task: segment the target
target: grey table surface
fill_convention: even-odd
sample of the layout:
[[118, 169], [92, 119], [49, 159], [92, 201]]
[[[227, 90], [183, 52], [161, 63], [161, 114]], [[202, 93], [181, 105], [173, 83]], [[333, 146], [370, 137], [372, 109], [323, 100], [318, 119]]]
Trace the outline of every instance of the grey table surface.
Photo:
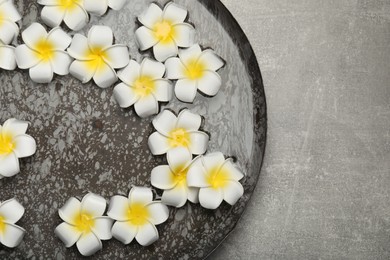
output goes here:
[[252, 43], [262, 71], [268, 104], [269, 128], [265, 159], [260, 180], [246, 211], [236, 228], [223, 244], [211, 255], [211, 259], [390, 259], [390, 4], [390, 0], [247, 0], [243, 1], [222, 0], [238, 21]]

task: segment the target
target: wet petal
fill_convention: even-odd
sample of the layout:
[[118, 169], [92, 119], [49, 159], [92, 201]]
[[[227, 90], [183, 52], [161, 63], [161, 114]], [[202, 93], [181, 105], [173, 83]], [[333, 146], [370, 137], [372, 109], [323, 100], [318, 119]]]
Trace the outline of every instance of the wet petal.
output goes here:
[[90, 256], [102, 249], [102, 243], [100, 239], [92, 232], [87, 233], [89, 234], [83, 234], [76, 244], [79, 251], [83, 256]]
[[160, 155], [164, 154], [169, 150], [170, 146], [169, 146], [167, 137], [164, 136], [157, 132], [155, 132], [149, 137], [148, 142], [149, 149], [150, 149], [152, 154], [155, 155]]
[[11, 224], [14, 224], [20, 220], [24, 214], [25, 210], [23, 206], [15, 199], [10, 199], [0, 204], [0, 216], [2, 216], [4, 221]]
[[183, 24], [178, 24], [173, 27], [176, 32], [174, 39], [174, 40], [178, 46], [187, 48], [188, 47], [192, 46], [195, 42], [195, 37], [196, 33], [195, 29], [192, 25], [185, 23], [181, 23]]
[[140, 73], [141, 67], [136, 61], [132, 60], [130, 60], [129, 64], [123, 69], [118, 72], [118, 75], [119, 79], [125, 83], [130, 86], [133, 86], [135, 81], [140, 77]]
[[73, 197], [72, 197], [67, 200], [67, 201], [58, 211], [60, 218], [66, 222], [70, 224], [75, 224], [74, 220], [76, 215], [77, 216], [80, 213], [81, 209], [81, 202], [77, 199]]
[[192, 80], [186, 79], [182, 79], [178, 80], [175, 86], [175, 94], [176, 96], [180, 101], [189, 103], [193, 103], [197, 93], [197, 82]]
[[0, 46], [0, 56], [2, 57], [0, 60], [0, 68], [7, 70], [13, 70], [16, 68], [15, 49], [14, 47], [8, 46]]
[[138, 116], [142, 117], [140, 118], [145, 118], [149, 116], [157, 114], [159, 110], [159, 106], [157, 101], [154, 95], [149, 95], [145, 97], [141, 97], [134, 105], [135, 110]]
[[165, 64], [167, 71], [167, 78], [172, 79], [182, 79], [186, 77], [185, 73], [184, 73], [186, 69], [180, 59], [176, 57], [172, 57], [174, 58], [169, 58], [165, 63]]
[[86, 212], [90, 214], [94, 217], [99, 217], [103, 215], [105, 211], [107, 204], [105, 199], [101, 196], [92, 193], [88, 193], [90, 194], [85, 195], [81, 202], [81, 210], [82, 212]]
[[137, 227], [130, 224], [130, 222], [123, 222], [117, 221], [113, 226], [112, 230], [112, 234], [114, 238], [115, 238], [121, 242], [126, 245], [131, 243], [135, 237], [137, 233], [138, 228]]
[[28, 135], [24, 134], [23, 135], [19, 135], [17, 136], [13, 139], [15, 146], [14, 151], [17, 157], [20, 158], [28, 157], [32, 155], [36, 152], [36, 143], [35, 139]]
[[158, 39], [154, 36], [153, 32], [148, 28], [144, 26], [138, 28], [135, 33], [135, 36], [140, 49], [142, 51], [146, 50], [154, 46], [158, 43]]
[[182, 184], [178, 184], [174, 188], [169, 190], [165, 190], [162, 196], [162, 202], [167, 205], [179, 208], [183, 206], [184, 206], [187, 201], [188, 197], [187, 188], [186, 186]]
[[99, 67], [96, 71], [95, 75], [93, 77], [95, 83], [101, 88], [107, 88], [113, 85], [117, 80], [116, 72], [108, 65], [107, 64], [103, 62], [104, 63], [101, 63]]
[[45, 62], [43, 61], [34, 66], [35, 67], [30, 68], [29, 73], [30, 76], [33, 81], [37, 83], [48, 83], [52, 81], [53, 77], [53, 70], [50, 62]]
[[[98, 46], [103, 49], [107, 48], [111, 46], [113, 42], [113, 33], [110, 27], [107, 26], [95, 25], [90, 30], [88, 34], [88, 41], [90, 46]], [[92, 0], [95, 4], [96, 0]]]
[[141, 203], [142, 205], [146, 205], [151, 203], [153, 200], [153, 194], [150, 188], [142, 187], [134, 187], [130, 190], [129, 197], [130, 205], [134, 203]]
[[108, 240], [112, 238], [111, 228], [112, 228], [114, 220], [108, 217], [99, 217], [94, 219], [94, 226], [92, 229], [93, 233], [101, 240]]
[[23, 69], [27, 69], [33, 67], [39, 63], [40, 61], [37, 56], [35, 52], [28, 47], [28, 46], [24, 44], [16, 47], [15, 52], [15, 57], [19, 68]]
[[139, 227], [135, 238], [140, 245], [144, 246], [148, 246], [157, 241], [159, 237], [158, 232], [156, 228], [153, 224], [149, 223]]
[[223, 192], [224, 200], [231, 205], [233, 205], [243, 196], [244, 192], [243, 186], [238, 182], [234, 181], [228, 181], [226, 186], [223, 188]]
[[79, 34], [75, 34], [73, 38], [70, 46], [67, 50], [70, 55], [71, 56], [76, 59], [79, 60], [87, 60], [91, 59], [88, 56], [89, 51], [88, 40], [84, 35]]
[[223, 193], [220, 189], [208, 188], [201, 188], [199, 192], [199, 200], [202, 207], [213, 210], [219, 207], [223, 200]]
[[211, 71], [206, 71], [205, 70], [204, 75], [201, 79], [198, 80], [198, 89], [203, 93], [209, 96], [215, 96], [218, 92], [220, 89], [222, 84], [222, 80], [219, 74], [215, 72]]
[[138, 18], [138, 19], [142, 24], [151, 29], [153, 28], [156, 23], [161, 21], [163, 12], [160, 7], [153, 3], [149, 5], [148, 9], [143, 12]]
[[113, 219], [117, 220], [118, 221], [126, 221], [128, 220], [127, 213], [129, 209], [129, 203], [128, 198], [127, 198], [123, 196], [116, 195], [118, 196], [113, 196], [110, 201], [108, 210], [107, 215]]
[[169, 215], [169, 208], [160, 202], [153, 202], [147, 206], [148, 211], [150, 215], [150, 222], [155, 225], [158, 225], [163, 223], [168, 219]]
[[225, 62], [217, 55], [215, 53], [213, 50], [208, 49], [208, 50], [203, 51], [203, 52], [199, 58], [199, 62], [205, 64], [207, 70], [216, 71], [224, 66]]
[[170, 21], [174, 24], [181, 23], [186, 19], [188, 13], [187, 10], [186, 10], [180, 6], [172, 2], [170, 2], [165, 6], [163, 14], [163, 18]]
[[34, 49], [36, 43], [43, 39], [46, 39], [48, 34], [47, 34], [46, 30], [41, 24], [37, 23], [34, 23], [32, 24], [22, 32], [22, 38], [25, 44], [31, 48]]
[[162, 190], [171, 189], [177, 184], [175, 181], [174, 176], [169, 166], [167, 165], [162, 165], [154, 168], [151, 173], [151, 184], [155, 187]]
[[71, 11], [67, 11], [64, 17], [64, 22], [71, 30], [76, 31], [77, 31], [85, 27], [89, 20], [89, 18], [88, 14], [82, 6], [78, 5]]
[[135, 93], [133, 89], [127, 85], [123, 83], [120, 83], [115, 87], [113, 92], [115, 100], [118, 102], [119, 106], [123, 108], [127, 108], [131, 106], [136, 102], [139, 100], [139, 96]]
[[105, 50], [107, 55], [110, 58], [106, 58], [105, 60], [109, 65], [111, 67], [115, 69], [122, 68], [129, 64], [130, 59], [128, 50], [127, 46], [123, 45], [114, 45]]
[[4, 229], [2, 234], [0, 237], [0, 242], [4, 245], [10, 248], [14, 248], [19, 245], [22, 241], [25, 233], [26, 231], [22, 228], [18, 226], [11, 224], [5, 223]]
[[177, 55], [178, 51], [178, 48], [175, 42], [173, 40], [167, 43], [162, 43], [160, 42], [156, 44], [153, 48], [153, 52], [156, 59], [157, 60], [161, 62], [163, 62], [169, 58]]
[[55, 235], [64, 243], [67, 248], [71, 247], [72, 246], [78, 241], [81, 236], [82, 233], [78, 231], [77, 230], [75, 227], [67, 223], [64, 222], [62, 223], [56, 227], [55, 231]]
[[178, 116], [177, 128], [183, 128], [191, 131], [195, 131], [199, 130], [200, 127], [202, 122], [202, 118], [199, 114], [193, 113], [187, 109], [183, 110], [183, 112], [182, 110]]
[[172, 98], [173, 92], [173, 88], [172, 84], [169, 80], [163, 79], [157, 79], [159, 80], [155, 80], [155, 83], [156, 89], [154, 94], [157, 100], [161, 102], [169, 102]]
[[169, 165], [169, 166], [173, 173], [178, 173], [180, 172], [190, 165], [192, 161], [192, 154], [189, 152], [187, 148], [179, 147], [177, 148], [171, 149], [169, 153], [167, 154], [167, 158]]
[[108, 0], [84, 0], [84, 7], [89, 13], [101, 16], [106, 13], [108, 8], [107, 1]]
[[47, 25], [51, 27], [55, 27], [59, 26], [62, 22], [65, 14], [65, 11], [57, 6], [44, 6], [41, 12], [41, 17], [43, 22]]
[[177, 120], [177, 118], [175, 114], [171, 111], [166, 109], [153, 119], [152, 123], [155, 129], [160, 133], [166, 136], [169, 136], [172, 131], [176, 128]]

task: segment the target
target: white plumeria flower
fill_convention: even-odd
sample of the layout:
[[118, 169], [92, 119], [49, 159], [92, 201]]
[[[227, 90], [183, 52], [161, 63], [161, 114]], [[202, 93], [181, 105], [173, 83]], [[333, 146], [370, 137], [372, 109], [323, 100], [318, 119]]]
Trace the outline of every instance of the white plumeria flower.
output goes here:
[[15, 175], [20, 172], [19, 163], [19, 158], [22, 158], [32, 156], [36, 151], [36, 142], [32, 136], [26, 134], [29, 123], [12, 118], [7, 120], [2, 127], [0, 124], [0, 179], [4, 177], [11, 177]]
[[16, 68], [15, 49], [13, 46], [5, 45], [0, 39], [0, 68], [4, 69], [5, 70], [13, 70]]
[[164, 61], [168, 58], [178, 55], [178, 47], [189, 47], [194, 44], [195, 30], [190, 24], [184, 22], [188, 13], [186, 10], [172, 2], [169, 2], [162, 11], [156, 4], [152, 3], [147, 10], [138, 17], [138, 19], [144, 26], [137, 29], [135, 35], [140, 48], [143, 51], [153, 47], [154, 56], [159, 61]]
[[188, 186], [200, 188], [199, 195], [199, 200], [202, 207], [209, 209], [215, 209], [219, 207], [223, 200], [224, 200], [231, 205], [234, 205], [244, 193], [243, 187], [239, 181], [245, 176], [236, 168], [231, 159], [225, 160], [224, 154], [218, 152], [202, 156], [191, 165], [187, 175]]
[[11, 248], [15, 248], [22, 242], [24, 235], [26, 231], [22, 228], [14, 224], [21, 219], [24, 214], [25, 210], [23, 206], [15, 199], [10, 199], [0, 204], [0, 243], [7, 247]]
[[45, 29], [40, 23], [32, 23], [22, 34], [22, 38], [25, 44], [17, 46], [15, 52], [17, 64], [22, 69], [29, 69], [30, 76], [33, 81], [39, 83], [48, 83], [52, 81], [54, 72], [59, 75], [65, 75], [69, 74], [69, 66], [72, 60], [71, 58], [65, 50], [71, 42], [71, 37], [65, 33], [60, 27], [53, 28], [48, 34]]
[[89, 16], [84, 8], [83, 4], [84, 0], [38, 0], [38, 4], [43, 5], [44, 6], [41, 12], [41, 17], [44, 23], [51, 27], [58, 27], [63, 21], [71, 30], [76, 31], [81, 29], [89, 22]]
[[19, 28], [16, 22], [20, 20], [21, 16], [15, 7], [12, 0], [0, 0], [0, 40], [5, 44], [10, 44], [15, 37], [19, 34]]
[[198, 197], [199, 189], [200, 188], [188, 187], [187, 182], [187, 174], [192, 164], [196, 159], [192, 161], [192, 156], [186, 148], [180, 147], [174, 149], [167, 155], [168, 165], [162, 165], [154, 168], [151, 173], [151, 184], [155, 187], [164, 191], [161, 199], [163, 204], [179, 208], [185, 205], [188, 200], [194, 203], [199, 203]]
[[89, 13], [101, 16], [107, 12], [108, 6], [112, 9], [117, 11], [123, 8], [123, 7], [128, 0], [84, 0], [84, 6], [85, 8]]
[[90, 256], [102, 249], [102, 244], [101, 240], [108, 240], [112, 238], [111, 230], [113, 222], [111, 218], [103, 215], [106, 209], [107, 204], [105, 199], [97, 194], [90, 193], [85, 195], [81, 202], [77, 199], [73, 197], [69, 199], [63, 207], [59, 209], [59, 215], [62, 220], [65, 221], [56, 227], [55, 232], [56, 236], [62, 240], [66, 247], [72, 247], [75, 243], [80, 253], [85, 256]]
[[128, 64], [130, 59], [127, 46], [121, 44], [113, 45], [113, 33], [110, 27], [104, 26], [93, 26], [89, 31], [88, 38], [80, 34], [76, 34], [73, 38], [71, 45], [68, 49], [68, 53], [74, 58], [77, 59], [70, 65], [70, 73], [75, 77], [84, 83], [89, 82], [92, 78], [97, 85], [102, 88], [106, 88], [117, 82], [117, 76], [114, 69], [124, 68]]
[[159, 201], [153, 201], [153, 193], [149, 188], [141, 187], [133, 187], [130, 192], [128, 198], [121, 196], [115, 196], [111, 199], [107, 215], [116, 220], [116, 221], [112, 228], [113, 237], [125, 244], [129, 244], [135, 238], [138, 243], [143, 246], [148, 246], [158, 240], [159, 236], [158, 231], [155, 225], [159, 225], [167, 220], [169, 216], [169, 212], [168, 207], [164, 205]]
[[179, 50], [179, 58], [175, 57], [168, 59], [165, 64], [167, 69], [167, 77], [170, 79], [176, 79], [178, 80], [175, 86], [175, 93], [177, 98], [182, 101], [192, 103], [194, 100], [198, 89], [202, 93], [208, 96], [215, 96], [218, 92], [222, 84], [221, 76], [216, 71], [224, 66], [224, 62], [213, 50], [209, 49], [202, 51], [200, 46], [197, 44], [189, 48]]
[[133, 105], [137, 114], [143, 118], [159, 113], [159, 106], [158, 102], [167, 102], [171, 100], [173, 91], [171, 82], [169, 80], [161, 78], [165, 75], [165, 67], [162, 63], [145, 58], [140, 66], [136, 61], [131, 60], [128, 66], [122, 70], [118, 72], [118, 76], [123, 83], [121, 83], [114, 88], [114, 96], [121, 108], [127, 108]]

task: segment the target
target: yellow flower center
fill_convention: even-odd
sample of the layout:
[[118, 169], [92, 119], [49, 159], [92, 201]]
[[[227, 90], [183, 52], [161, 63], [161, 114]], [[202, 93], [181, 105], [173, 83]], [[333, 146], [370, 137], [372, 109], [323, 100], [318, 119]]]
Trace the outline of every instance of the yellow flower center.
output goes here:
[[195, 59], [192, 59], [186, 66], [186, 68], [185, 73], [186, 77], [192, 80], [194, 80], [199, 79], [203, 77], [204, 73], [206, 67], [204, 63], [199, 61]]
[[169, 134], [169, 146], [174, 148], [177, 147], [188, 147], [190, 144], [190, 136], [187, 130], [186, 130], [182, 128], [178, 128], [174, 130]]
[[15, 147], [15, 143], [13, 141], [12, 135], [7, 133], [1, 133], [0, 131], [0, 155], [6, 155], [12, 153]]
[[55, 53], [54, 50], [55, 47], [53, 43], [50, 41], [46, 39], [40, 39], [36, 44], [34, 49], [36, 54], [37, 58], [44, 61], [50, 61], [53, 57]]
[[3, 234], [5, 230], [6, 226], [4, 217], [2, 216], [0, 216], [0, 234]]
[[134, 86], [135, 92], [139, 95], [143, 97], [148, 96], [153, 93], [154, 93], [156, 88], [155, 83], [151, 77], [147, 76], [141, 76], [135, 81]]
[[95, 47], [91, 49], [88, 49], [87, 52], [85, 56], [86, 56], [88, 60], [86, 64], [87, 64], [87, 66], [88, 70], [92, 71], [96, 71], [104, 61], [105, 59], [108, 60], [109, 58], [107, 51], [103, 50], [103, 48], [101, 47]]
[[134, 203], [132, 204], [131, 204], [130, 208], [127, 213], [128, 221], [133, 225], [137, 226], [141, 226], [147, 223], [149, 218], [150, 218], [150, 214], [147, 208], [143, 205], [139, 203]]
[[171, 22], [164, 20], [164, 21], [156, 23], [153, 29], [154, 35], [158, 40], [159, 42], [164, 43], [169, 43], [173, 41], [173, 39], [174, 37], [175, 39], [176, 31]]
[[188, 168], [184, 168], [184, 166], [182, 167], [178, 167], [179, 170], [175, 171], [173, 175], [173, 181], [179, 185], [186, 185], [187, 183], [187, 178]]
[[207, 181], [210, 186], [215, 189], [220, 188], [222, 188], [226, 186], [229, 179], [229, 173], [225, 170], [222, 169], [218, 167], [216, 167], [214, 168], [208, 172], [207, 177]]
[[73, 10], [81, 3], [81, 0], [56, 0], [58, 1], [57, 4], [62, 10], [68, 10], [66, 11]]
[[92, 227], [95, 225], [95, 221], [91, 215], [87, 213], [81, 213], [77, 215], [76, 216], [74, 222], [77, 230], [84, 233], [88, 233], [91, 232]]

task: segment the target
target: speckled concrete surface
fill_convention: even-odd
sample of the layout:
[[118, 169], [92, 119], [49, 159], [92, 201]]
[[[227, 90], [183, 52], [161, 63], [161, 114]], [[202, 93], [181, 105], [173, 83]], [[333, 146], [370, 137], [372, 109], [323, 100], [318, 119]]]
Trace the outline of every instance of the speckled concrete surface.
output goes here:
[[210, 259], [390, 259], [390, 4], [390, 0], [271, 0], [222, 0], [237, 19], [248, 36], [255, 50], [263, 75], [268, 107], [269, 127], [265, 163], [258, 185], [245, 213], [235, 230]]

